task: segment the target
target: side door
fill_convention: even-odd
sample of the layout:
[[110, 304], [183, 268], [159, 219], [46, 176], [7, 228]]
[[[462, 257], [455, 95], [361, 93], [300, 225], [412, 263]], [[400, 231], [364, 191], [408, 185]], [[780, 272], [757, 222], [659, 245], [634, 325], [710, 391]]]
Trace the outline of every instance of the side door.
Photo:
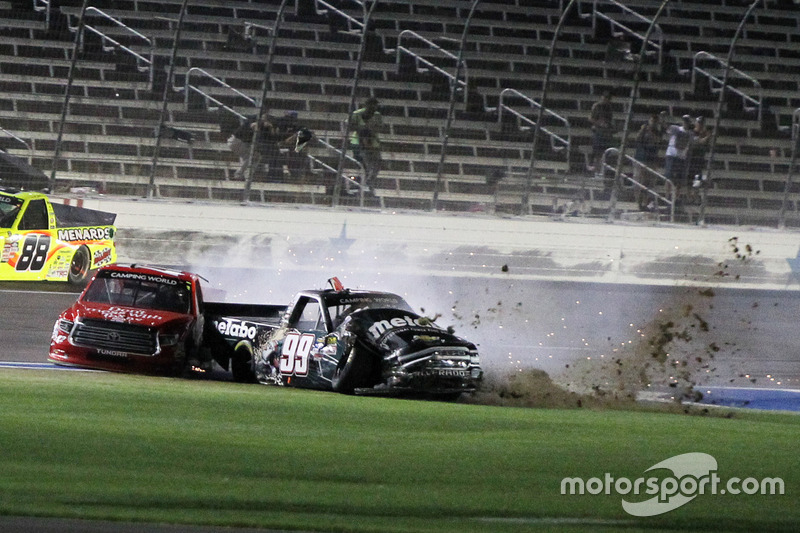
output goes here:
[[14, 236], [17, 240], [16, 254], [9, 258], [9, 265], [13, 266], [16, 279], [44, 279], [47, 274], [47, 269], [51, 252], [58, 244], [50, 228], [46, 200], [41, 198], [29, 200], [18, 220], [17, 227], [17, 234]]
[[301, 296], [297, 301], [289, 321], [280, 349], [279, 370], [286, 384], [301, 387], [330, 389], [330, 381], [323, 377], [321, 360], [317, 356], [327, 333], [326, 325], [322, 305], [319, 299], [309, 296]]

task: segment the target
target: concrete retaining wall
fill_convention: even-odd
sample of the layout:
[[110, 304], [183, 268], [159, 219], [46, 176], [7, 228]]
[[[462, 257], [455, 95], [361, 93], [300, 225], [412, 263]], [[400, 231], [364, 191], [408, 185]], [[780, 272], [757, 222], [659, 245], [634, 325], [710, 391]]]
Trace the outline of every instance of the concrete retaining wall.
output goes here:
[[110, 198], [99, 197], [82, 199], [83, 206], [117, 213], [121, 259], [140, 260], [154, 250], [162, 250], [161, 262], [175, 262], [189, 253], [193, 264], [225, 261], [245, 268], [254, 258], [248, 251], [257, 248], [263, 252], [257, 260], [262, 268], [294, 268], [305, 269], [334, 268], [346, 257], [350, 268], [377, 268], [417, 273], [480, 276], [661, 285], [692, 284], [749, 288], [800, 290], [800, 266], [791, 271], [793, 262], [800, 263], [800, 232], [762, 228], [655, 225], [575, 219], [553, 220], [542, 217], [497, 218], [479, 214], [402, 212], [222, 203]]

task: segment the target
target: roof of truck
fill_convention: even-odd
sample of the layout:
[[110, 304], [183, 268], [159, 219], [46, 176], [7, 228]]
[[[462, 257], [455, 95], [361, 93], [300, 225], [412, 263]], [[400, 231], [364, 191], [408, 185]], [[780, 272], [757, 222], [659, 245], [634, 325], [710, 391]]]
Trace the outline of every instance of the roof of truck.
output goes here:
[[116, 271], [143, 274], [151, 276], [163, 276], [176, 278], [182, 281], [193, 281], [197, 282], [201, 277], [197, 274], [190, 272], [170, 269], [157, 266], [135, 264], [122, 264], [119, 263], [103, 267], [99, 271]]
[[47, 198], [46, 194], [40, 192], [30, 191], [20, 191], [17, 189], [0, 187], [0, 194], [7, 196], [13, 196], [23, 200], [43, 198]]

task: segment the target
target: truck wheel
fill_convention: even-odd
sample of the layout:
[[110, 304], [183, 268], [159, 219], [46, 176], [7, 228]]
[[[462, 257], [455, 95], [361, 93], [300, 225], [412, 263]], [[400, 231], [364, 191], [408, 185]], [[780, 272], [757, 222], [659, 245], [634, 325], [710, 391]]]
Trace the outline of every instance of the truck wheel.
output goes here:
[[86, 283], [89, 277], [91, 262], [89, 251], [85, 246], [81, 246], [75, 253], [72, 258], [68, 274], [68, 282], [75, 285], [81, 285]]
[[231, 371], [234, 381], [241, 383], [256, 383], [256, 378], [254, 366], [254, 359], [250, 350], [243, 348], [238, 348], [231, 360]]
[[372, 372], [372, 366], [368, 356], [354, 346], [350, 351], [345, 361], [336, 370], [332, 379], [332, 387], [334, 391], [347, 394], [353, 394], [354, 389], [361, 387], [369, 387], [375, 384], [370, 382]]

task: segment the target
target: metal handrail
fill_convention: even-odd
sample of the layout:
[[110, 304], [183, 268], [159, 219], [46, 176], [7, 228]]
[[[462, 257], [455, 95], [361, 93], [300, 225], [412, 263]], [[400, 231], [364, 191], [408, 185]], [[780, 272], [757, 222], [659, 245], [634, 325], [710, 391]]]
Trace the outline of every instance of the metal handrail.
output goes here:
[[[317, 138], [319, 144], [332, 151], [337, 155], [341, 155], [341, 150], [332, 145], [331, 143], [325, 140]], [[308, 155], [309, 158], [318, 163], [325, 168], [335, 173], [337, 172], [337, 169], [332, 167], [313, 156]], [[361, 163], [353, 157], [349, 155], [345, 154], [344, 157], [346, 160], [353, 163], [361, 168]], [[360, 188], [362, 188], [361, 184], [356, 182], [352, 183]]]
[[190, 84], [192, 73], [198, 73], [216, 82], [225, 89], [227, 89], [250, 102], [253, 106], [258, 107], [256, 100], [244, 93], [236, 89], [217, 77], [198, 67], [191, 67], [185, 74], [185, 81], [183, 87], [177, 86], [173, 84], [173, 90], [176, 92], [184, 92], [184, 97], [185, 105], [189, 106], [189, 95], [190, 91], [196, 92], [209, 101], [244, 120], [247, 117], [209, 94], [203, 91], [199, 87]]
[[[364, 207], [364, 200], [365, 186], [358, 180], [354, 180], [347, 177], [337, 168], [335, 168], [316, 157], [310, 154], [306, 155], [312, 164], [317, 162], [321, 167], [335, 174], [337, 180], [341, 179], [346, 181], [347, 185], [357, 187], [359, 191], [359, 203], [360, 207]], [[358, 160], [345, 152], [343, 155], [341, 149], [335, 147], [328, 141], [317, 137], [317, 140], [322, 146], [331, 151], [338, 157], [354, 164], [359, 168], [363, 177], [364, 173], [364, 167]]]
[[[403, 30], [398, 35], [396, 49], [386, 49], [387, 53], [395, 52], [396, 56], [396, 63], [398, 68], [400, 67], [401, 53], [406, 53], [414, 58], [417, 72], [425, 72], [430, 68], [447, 78], [450, 84], [457, 84], [462, 87], [464, 94], [464, 101], [468, 102], [468, 80], [467, 65], [465, 60], [461, 61], [464, 73], [463, 80], [456, 79], [456, 75], [450, 73], [406, 47], [402, 46], [402, 40], [404, 36], [410, 36], [418, 39], [443, 55], [455, 61], [458, 67], [459, 57], [412, 30]], [[422, 68], [420, 64], [426, 65]]]
[[[649, 46], [656, 49], [658, 53], [658, 64], [661, 65], [663, 60], [664, 40], [664, 33], [659, 24], [655, 24], [654, 28], [658, 33], [658, 41], [657, 43], [629, 27], [614, 19], [609, 15], [603, 13], [598, 10], [598, 0], [593, 0], [593, 7], [591, 15], [592, 19], [592, 30], [596, 29], [596, 19], [599, 17], [609, 22], [612, 26], [620, 29], [643, 42], [643, 46]], [[605, 0], [605, 2], [619, 8], [640, 21], [649, 25], [653, 20], [641, 14], [615, 0]]]
[[[711, 85], [711, 91], [716, 92], [722, 89], [723, 80], [697, 65], [698, 60], [705, 58], [716, 61], [723, 68], [728, 66], [726, 61], [710, 53], [703, 51], [699, 51], [693, 57], [691, 77], [692, 89], [694, 91], [696, 87], [696, 79], [697, 73], [702, 74], [709, 78]], [[725, 88], [738, 95], [746, 102], [750, 102], [756, 106], [758, 119], [761, 122], [762, 114], [763, 89], [760, 83], [757, 79], [734, 67], [730, 66], [730, 71], [753, 83], [758, 92], [757, 98], [752, 97], [741, 90], [728, 85]], [[719, 83], [720, 87], [715, 89], [713, 86], [713, 82]]]
[[4, 128], [0, 127], [0, 132], [6, 134], [11, 138], [15, 140], [24, 145], [27, 149], [29, 153], [29, 163], [32, 163], [33, 157], [33, 148], [29, 143], [12, 132]]
[[[347, 21], [348, 29], [348, 33], [359, 33], [363, 31], [364, 27], [364, 23], [338, 8], [334, 6], [325, 0], [314, 0], [315, 13], [318, 15], [322, 15], [327, 14], [328, 10], [332, 11], [342, 17]], [[363, 8], [363, 3], [359, 0], [350, 0], [357, 4]], [[324, 10], [318, 7], [320, 4], [324, 6]], [[356, 29], [352, 26], [357, 26], [357, 29]]]
[[[498, 123], [502, 123], [502, 114], [504, 109], [531, 126], [536, 128], [536, 122], [532, 119], [517, 111], [504, 103], [506, 95], [510, 93], [527, 101], [533, 107], [537, 109], [542, 108], [545, 113], [559, 121], [567, 128], [567, 137], [565, 138], [549, 130], [543, 126], [540, 126], [540, 130], [549, 136], [551, 147], [554, 151], [566, 150], [566, 160], [570, 162], [571, 148], [571, 126], [569, 120], [547, 108], [543, 108], [539, 103], [533, 99], [513, 88], [505, 88], [500, 92], [499, 101], [497, 109], [498, 115]], [[564, 146], [557, 146], [558, 142]]]
[[274, 27], [248, 21], [244, 23], [244, 33], [245, 37], [255, 38], [254, 29], [261, 29], [265, 30], [270, 34], [274, 31]]
[[[632, 156], [626, 154], [624, 158], [627, 161], [651, 173], [664, 182], [666, 190], [669, 190], [670, 198], [667, 198], [656, 191], [647, 187], [631, 177], [624, 174], [620, 174], [625, 180], [654, 198], [663, 202], [669, 206], [670, 210], [670, 222], [674, 222], [677, 193], [674, 182], [656, 170], [641, 162]], [[605, 150], [601, 159], [601, 167], [603, 170], [607, 169], [616, 172], [616, 167], [606, 163], [606, 160], [609, 155], [614, 155], [619, 156], [620, 150], [613, 147]]]
[[[148, 58], [142, 55], [117, 41], [97, 28], [89, 25], [84, 22], [83, 26], [84, 30], [88, 30], [94, 33], [100, 37], [103, 44], [103, 51], [109, 51], [116, 47], [135, 57], [137, 61], [137, 67], [140, 72], [149, 72], [149, 86], [152, 87], [154, 79], [154, 55], [155, 53], [153, 40], [141, 33], [126, 25], [119, 20], [94, 7], [87, 7], [83, 18], [93, 13], [100, 16], [124, 29], [134, 36], [147, 42], [150, 50]], [[68, 26], [70, 30], [74, 32], [78, 31], [79, 27], [70, 25], [68, 20]], [[81, 48], [82, 50], [84, 45], [83, 32], [79, 36]], [[105, 42], [109, 42], [114, 46], [108, 47]], [[142, 62], [146, 66], [141, 66]]]
[[33, 9], [38, 12], [45, 11], [45, 24], [49, 29], [50, 22], [51, 8], [51, 4], [50, 0], [33, 0]]

